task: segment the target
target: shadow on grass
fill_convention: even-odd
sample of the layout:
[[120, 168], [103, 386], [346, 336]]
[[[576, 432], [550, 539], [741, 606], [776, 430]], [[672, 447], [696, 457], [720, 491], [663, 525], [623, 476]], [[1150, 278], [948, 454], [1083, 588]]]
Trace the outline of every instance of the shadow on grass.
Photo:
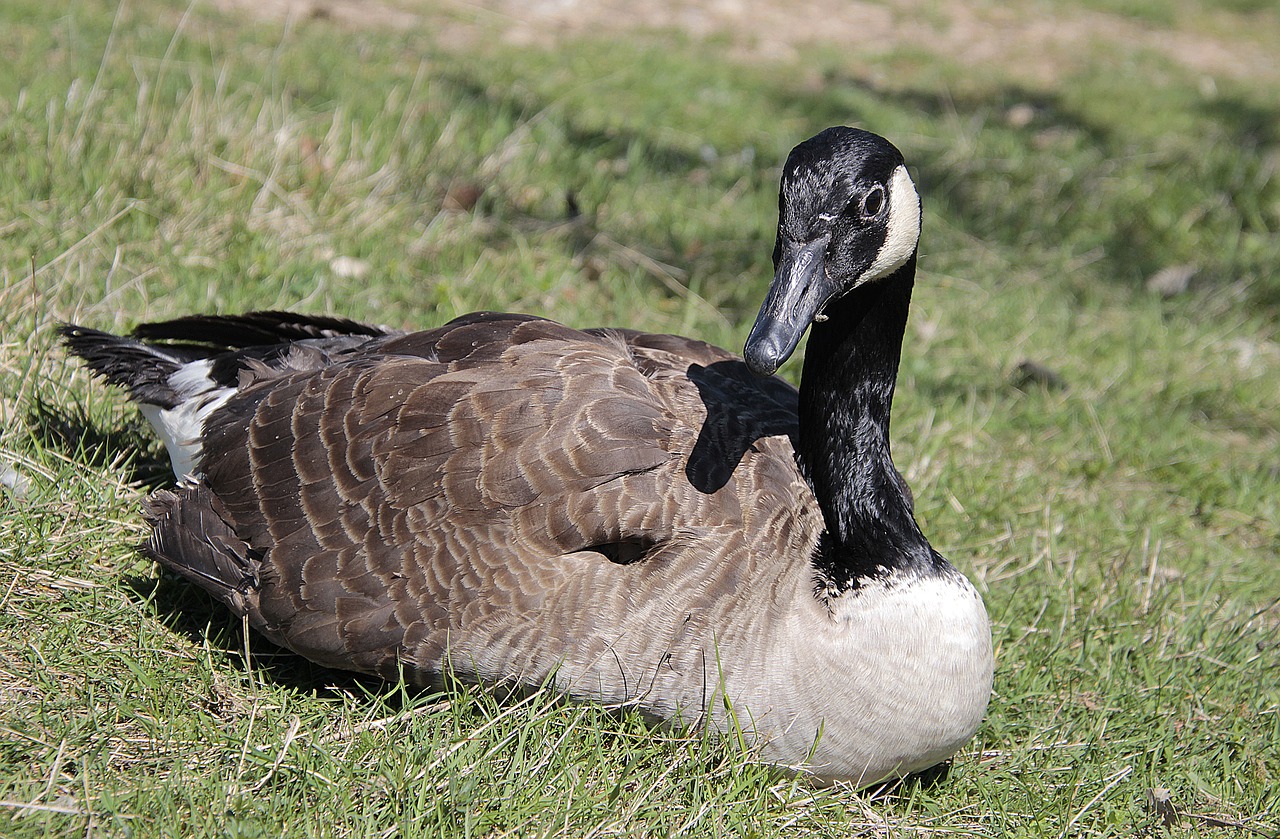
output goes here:
[[[1280, 180], [1267, 168], [1280, 140], [1280, 110], [1223, 93], [1209, 97], [1179, 90], [1164, 91], [1172, 118], [1191, 117], [1206, 135], [1159, 138], [1134, 115], [1134, 132], [1107, 109], [1097, 113], [1063, 95], [1009, 86], [977, 94], [891, 89], [843, 72], [829, 72], [821, 84], [806, 86], [783, 80], [760, 85], [777, 113], [814, 131], [830, 125], [852, 123], [874, 128], [908, 114], [939, 126], [970, 125], [972, 150], [951, 142], [910, 149], [911, 164], [920, 174], [928, 209], [974, 240], [999, 243], [1015, 257], [1025, 249], [1091, 264], [1087, 278], [1136, 288], [1158, 270], [1184, 262], [1196, 263], [1206, 283], [1222, 287], [1243, 278], [1253, 299], [1265, 305], [1280, 305], [1280, 279], [1269, 268], [1268, 256], [1231, 246], [1232, 237], [1244, 233], [1263, 238], [1280, 228]], [[554, 123], [575, 158], [588, 165], [633, 154], [637, 148], [656, 173], [674, 178], [740, 177], [739, 173], [722, 173], [696, 150], [673, 142], [657, 125], [592, 127], [590, 119], [557, 108], [554, 96], [487, 83], [479, 75], [453, 71], [442, 77], [457, 101], [477, 101], [519, 125], [537, 118]], [[712, 248], [673, 235], [657, 241], [639, 219], [616, 218], [604, 232], [616, 240], [698, 277], [750, 277], [762, 262], [768, 243], [738, 241], [732, 247]], [[762, 274], [757, 281], [727, 285], [725, 307], [750, 309], [737, 296], [754, 297], [768, 280]], [[752, 169], [763, 179], [781, 160]], [[490, 235], [503, 237], [500, 224]]]
[[[136, 416], [116, 426], [104, 426], [96, 423], [80, 405], [65, 408], [38, 397], [26, 418], [31, 434], [46, 448], [61, 451], [77, 462], [96, 468], [122, 471], [127, 481], [138, 483], [149, 492], [173, 485], [173, 476], [167, 456], [152, 437], [145, 422]], [[167, 626], [201, 647], [207, 643], [223, 652], [242, 669], [245, 665], [243, 626], [220, 604], [193, 585], [167, 575], [158, 579], [147, 577], [127, 577], [122, 581], [140, 603], [151, 600], [153, 609]], [[335, 696], [350, 688], [373, 695], [385, 691], [386, 682], [378, 678], [321, 667], [290, 651], [276, 646], [251, 630], [248, 666], [271, 680], [297, 690], [314, 694]]]
[[586, 127], [570, 119], [565, 119], [552, 109], [553, 99], [535, 96], [527, 90], [518, 93], [489, 84], [480, 79], [457, 72], [443, 72], [435, 78], [449, 86], [459, 98], [483, 102], [492, 108], [511, 117], [513, 121], [526, 124], [536, 115], [546, 114], [560, 125], [569, 144], [586, 159], [624, 156], [637, 144], [643, 149], [646, 163], [660, 173], [672, 175], [686, 174], [706, 164], [701, 156], [691, 151], [657, 139], [652, 135], [635, 128], [611, 128], [607, 130]]
[[96, 468], [122, 470], [127, 481], [139, 483], [150, 492], [173, 482], [170, 463], [143, 420], [137, 416], [113, 428], [97, 424], [80, 405], [67, 408], [37, 397], [26, 418], [29, 433], [44, 447], [62, 452], [75, 461]]
[[917, 773], [911, 774], [890, 786], [887, 792], [891, 795], [899, 797], [909, 797], [911, 793], [917, 790], [927, 791], [935, 789], [948, 782], [952, 766], [952, 761], [948, 760]]
[[159, 578], [133, 576], [124, 578], [123, 582], [141, 604], [150, 601], [150, 608], [170, 630], [185, 637], [193, 644], [200, 647], [209, 646], [226, 656], [230, 668], [251, 670], [257, 675], [291, 690], [322, 698], [334, 698], [352, 692], [382, 697], [391, 683], [381, 678], [344, 670], [323, 667], [285, 648], [277, 646], [250, 628], [246, 659], [245, 624], [208, 594], [186, 581], [166, 573]]
[[[478, 207], [506, 222], [476, 233], [486, 245], [498, 249], [514, 246], [517, 233], [538, 232], [544, 245], [555, 241], [568, 256], [596, 255], [608, 262], [617, 256], [594, 241], [597, 232], [661, 264], [677, 266], [692, 276], [758, 276], [758, 285], [748, 283], [744, 294], [727, 285], [725, 290], [733, 296], [728, 306], [754, 310], [751, 301], [770, 278], [756, 270], [772, 249], [772, 240], [755, 242], [750, 248], [728, 247], [672, 231], [659, 241], [641, 233], [642, 222], [632, 225], [612, 220], [603, 228], [596, 225], [596, 206], [583, 203], [582, 188], [586, 173], [598, 165], [638, 155], [657, 174], [675, 179], [721, 181], [726, 192], [743, 177], [764, 179], [770, 176], [758, 166], [722, 172], [699, 151], [665, 140], [657, 127], [613, 124], [605, 128], [596, 127], [556, 106], [555, 98], [523, 89], [518, 92], [454, 70], [437, 77], [456, 102], [481, 102], [484, 109], [495, 113], [495, 121], [528, 126], [535, 120], [553, 125], [581, 166], [578, 172], [567, 172], [561, 187], [565, 199], [563, 215], [539, 216], [521, 208], [515, 200], [487, 194]], [[677, 293], [655, 279], [651, 292], [658, 297], [673, 297]], [[431, 180], [422, 172], [421, 183]]]

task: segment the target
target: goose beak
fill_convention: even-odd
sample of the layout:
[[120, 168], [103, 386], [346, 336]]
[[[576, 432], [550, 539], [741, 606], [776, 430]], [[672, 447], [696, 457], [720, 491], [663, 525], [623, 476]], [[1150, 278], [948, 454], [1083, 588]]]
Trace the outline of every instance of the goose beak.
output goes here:
[[773, 281], [744, 347], [744, 358], [751, 372], [763, 376], [772, 375], [792, 354], [809, 325], [838, 289], [825, 272], [825, 256], [830, 236], [823, 236], [809, 243], [783, 242]]

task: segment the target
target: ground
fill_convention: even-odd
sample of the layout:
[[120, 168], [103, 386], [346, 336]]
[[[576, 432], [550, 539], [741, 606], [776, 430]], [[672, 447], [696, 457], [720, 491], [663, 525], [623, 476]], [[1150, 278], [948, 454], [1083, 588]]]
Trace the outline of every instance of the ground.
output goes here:
[[[1280, 215], [1280, 8], [1274, 0], [902, 0], [765, 4], [756, 0], [647, 4], [433, 0], [132, 0], [0, 2], [0, 639], [0, 836], [52, 836], [942, 836], [1106, 839], [1277, 836], [1280, 796]], [[999, 663], [988, 717], [942, 781], [867, 791], [819, 790], [758, 765], [732, 741], [648, 728], [640, 718], [536, 694], [520, 703], [458, 687], [442, 695], [358, 680], [270, 647], [219, 606], [139, 555], [146, 493], [170, 482], [167, 461], [126, 399], [96, 382], [57, 345], [56, 325], [69, 321], [117, 331], [179, 314], [281, 308], [422, 329], [472, 310], [527, 311], [578, 326], [623, 325], [741, 348], [771, 274], [779, 167], [794, 142], [838, 121], [868, 126], [899, 144], [924, 197], [925, 233], [893, 416], [895, 462], [911, 483], [923, 532], [983, 593]]]
[[[442, 41], [497, 36], [513, 44], [550, 43], [562, 37], [610, 31], [675, 29], [697, 38], [727, 38], [745, 57], [794, 59], [809, 45], [852, 45], [868, 56], [906, 45], [923, 47], [968, 65], [997, 64], [1037, 83], [1049, 83], [1087, 61], [1099, 44], [1124, 49], [1153, 51], [1208, 77], [1280, 79], [1280, 51], [1274, 50], [1274, 26], [1253, 27], [1236, 15], [1193, 8], [1193, 4], [1172, 2], [1147, 16], [1112, 12], [1089, 3], [1049, 8], [1032, 0], [965, 0], [945, 4], [923, 0], [863, 2], [856, 0], [811, 0], [782, 4], [765, 0], [653, 0], [646, 2], [573, 0], [211, 0], [221, 7], [276, 19], [326, 17], [350, 26], [436, 27]], [[1139, 4], [1116, 3], [1122, 10]], [[1194, 24], [1172, 27], [1175, 20]]]

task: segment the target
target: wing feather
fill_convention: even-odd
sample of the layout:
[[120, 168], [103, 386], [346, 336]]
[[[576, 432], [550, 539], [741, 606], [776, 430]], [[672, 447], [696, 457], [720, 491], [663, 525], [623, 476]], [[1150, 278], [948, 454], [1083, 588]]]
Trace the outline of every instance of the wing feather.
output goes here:
[[[254, 599], [243, 606], [254, 622], [291, 648], [323, 663], [390, 675], [404, 662], [424, 673], [438, 672], [450, 642], [488, 626], [485, 637], [514, 639], [539, 610], [568, 598], [578, 585], [569, 567], [629, 569], [648, 553], [656, 570], [700, 540], [714, 537], [717, 552], [737, 542], [714, 536], [718, 528], [742, 527], [745, 497], [732, 479], [741, 461], [741, 482], [760, 488], [758, 449], [777, 437], [782, 454], [765, 481], [783, 506], [797, 479], [787, 437], [794, 432], [795, 390], [778, 381], [755, 380], [732, 355], [702, 342], [621, 330], [577, 331], [542, 319], [479, 313], [424, 333], [379, 336], [330, 354], [319, 345], [305, 364], [277, 363], [268, 375], [254, 374], [211, 420], [204, 438], [204, 479], [241, 554], [256, 556]], [[551, 660], [515, 662], [506, 655], [494, 658], [493, 667], [550, 668]], [[636, 546], [603, 555], [589, 551], [621, 542]], [[260, 323], [231, 325], [251, 335]], [[321, 331], [321, 323], [295, 327]]]

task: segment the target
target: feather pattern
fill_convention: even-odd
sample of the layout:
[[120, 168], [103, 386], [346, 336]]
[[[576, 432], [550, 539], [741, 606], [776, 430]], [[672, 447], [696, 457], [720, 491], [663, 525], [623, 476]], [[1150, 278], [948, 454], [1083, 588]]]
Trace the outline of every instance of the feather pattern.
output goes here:
[[[575, 331], [549, 321], [478, 314], [425, 333], [369, 342], [322, 370], [279, 368], [238, 391], [210, 421], [197, 488], [214, 486], [244, 543], [232, 553], [264, 556], [257, 573], [274, 583], [248, 614], [269, 637], [315, 660], [349, 667], [357, 647], [359, 669], [392, 677], [401, 666], [429, 681], [446, 667], [489, 681], [542, 682], [555, 671], [569, 693], [599, 694], [599, 660], [573, 676], [565, 661], [599, 625], [650, 635], [654, 624], [624, 598], [610, 602], [585, 594], [615, 587], [617, 573], [646, 577], [644, 591], [665, 590], [668, 607], [687, 599], [685, 579], [696, 576], [706, 596], [724, 596], [746, 572], [725, 560], [742, 547], [724, 534], [770, 529], [754, 515], [757, 508], [809, 523], [809, 541], [816, 539], [820, 518], [792, 461], [796, 392], [778, 379], [757, 380], [732, 356], [696, 342], [646, 341], [640, 333]], [[166, 565], [180, 564], [185, 554], [163, 550], [190, 522], [159, 518], [152, 549]], [[644, 563], [622, 568], [599, 548], [628, 542], [645, 544]], [[738, 463], [712, 493], [693, 490], [686, 472], [705, 485], [712, 466], [728, 462]], [[644, 678], [623, 671], [608, 701], [632, 702]], [[711, 432], [702, 393], [716, 394], [725, 425]], [[759, 491], [809, 498], [807, 504], [759, 504]], [[668, 561], [673, 555], [707, 554], [704, 570]], [[492, 654], [499, 647], [538, 651], [521, 659]], [[375, 619], [382, 644], [372, 644], [364, 629]], [[737, 389], [740, 405], [723, 401]]]

